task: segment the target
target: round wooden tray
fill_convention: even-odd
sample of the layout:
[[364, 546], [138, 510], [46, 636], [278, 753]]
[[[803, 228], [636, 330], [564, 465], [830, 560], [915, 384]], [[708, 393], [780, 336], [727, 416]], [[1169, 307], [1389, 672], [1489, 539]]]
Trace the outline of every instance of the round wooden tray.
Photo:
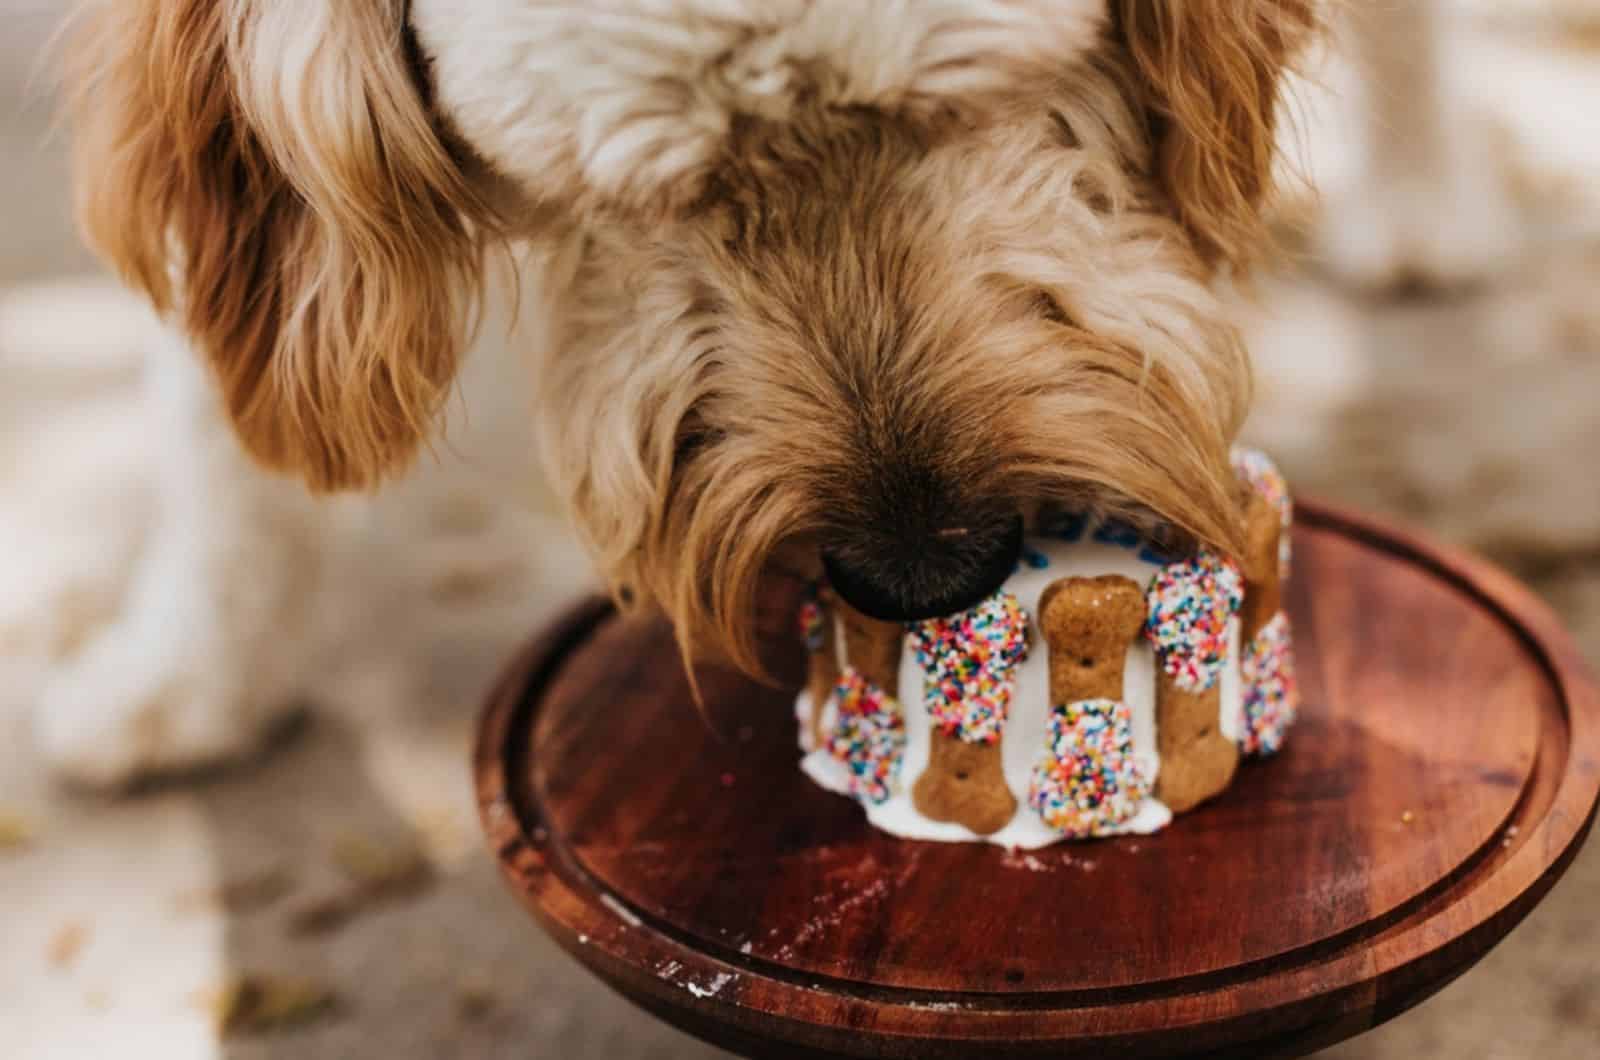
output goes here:
[[[687, 1030], [746, 1055], [914, 1057], [1297, 1054], [1355, 1034], [1410, 1008], [1472, 965], [1535, 905], [1571, 861], [1591, 823], [1600, 786], [1600, 693], [1552, 613], [1507, 576], [1481, 561], [1351, 513], [1302, 504], [1290, 601], [1307, 703], [1283, 755], [1245, 768], [1227, 794], [1154, 836], [1061, 845], [1028, 855], [986, 846], [903, 842], [872, 831], [854, 803], [815, 788], [798, 770], [791, 688], [767, 688], [720, 670], [700, 674], [705, 709], [696, 710], [669, 631], [657, 623], [621, 619], [601, 602], [586, 604], [539, 639], [507, 673], [482, 719], [476, 765], [484, 827], [514, 891], [560, 944], [624, 995]], [[776, 583], [762, 610], [777, 670], [798, 688], [802, 658], [791, 632], [799, 587]]]

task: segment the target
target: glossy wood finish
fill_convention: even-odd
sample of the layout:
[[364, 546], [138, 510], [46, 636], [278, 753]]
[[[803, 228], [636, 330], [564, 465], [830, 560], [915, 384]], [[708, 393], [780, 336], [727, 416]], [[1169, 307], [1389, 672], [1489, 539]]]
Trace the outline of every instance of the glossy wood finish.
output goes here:
[[1600, 784], [1600, 694], [1549, 610], [1485, 562], [1348, 513], [1303, 504], [1290, 602], [1307, 705], [1281, 757], [1247, 765], [1225, 795], [1157, 835], [1064, 845], [1031, 854], [896, 840], [871, 830], [854, 803], [816, 788], [798, 772], [791, 701], [804, 673], [792, 625], [800, 587], [775, 581], [762, 618], [785, 688], [765, 688], [723, 671], [703, 672], [704, 713], [696, 712], [668, 630], [588, 604], [540, 639], [508, 672], [484, 716], [476, 762], [485, 827], [513, 889], [561, 944], [625, 995], [695, 1033], [749, 1055], [917, 1057], [1297, 1054], [1393, 1017], [1468, 968], [1533, 906], [1566, 867], [1590, 825]]

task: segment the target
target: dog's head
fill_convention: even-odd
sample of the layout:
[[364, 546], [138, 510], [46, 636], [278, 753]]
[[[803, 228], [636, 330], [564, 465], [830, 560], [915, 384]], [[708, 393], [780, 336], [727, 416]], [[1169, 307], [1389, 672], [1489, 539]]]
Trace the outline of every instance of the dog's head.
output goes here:
[[1270, 174], [1279, 73], [1310, 22], [1312, 0], [925, 0], [113, 0], [92, 14], [75, 56], [82, 215], [98, 247], [184, 324], [213, 362], [242, 439], [257, 456], [327, 489], [370, 483], [414, 452], [448, 391], [467, 335], [488, 246], [537, 235], [570, 293], [553, 308], [541, 386], [551, 468], [612, 581], [666, 608], [687, 640], [711, 639], [749, 662], [748, 609], [756, 574], [780, 545], [804, 540], [826, 557], [841, 587], [878, 612], [911, 616], [964, 604], [1009, 566], [1018, 518], [1045, 505], [1101, 510], [1232, 550], [1240, 537], [1227, 449], [1249, 399], [1248, 361], [1209, 288], [1216, 272], [1243, 264], [1256, 244]]

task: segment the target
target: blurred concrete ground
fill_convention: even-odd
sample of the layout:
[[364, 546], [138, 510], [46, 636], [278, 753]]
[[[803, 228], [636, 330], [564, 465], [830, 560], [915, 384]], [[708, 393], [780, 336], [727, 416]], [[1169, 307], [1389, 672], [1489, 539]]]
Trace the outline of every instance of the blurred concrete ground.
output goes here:
[[[495, 606], [455, 598], [447, 609], [419, 583], [375, 586], [393, 622], [370, 631], [370, 657], [353, 666], [347, 688], [264, 761], [243, 771], [110, 803], [60, 795], [30, 760], [26, 702], [37, 672], [0, 651], [0, 1058], [126, 1056], [259, 1058], [410, 1057], [694, 1058], [722, 1055], [656, 1023], [607, 993], [548, 943], [505, 892], [477, 842], [467, 771], [469, 730], [485, 681], [524, 628]], [[1279, 455], [1299, 487], [1413, 520], [1489, 552], [1527, 578], [1571, 622], [1592, 661], [1600, 654], [1600, 250], [1600, 35], [1507, 32], [1503, 5], [1492, 28], [1464, 23], [1461, 55], [1486, 133], [1502, 138], [1507, 171], [1539, 241], [1523, 265], [1482, 289], [1439, 300], [1379, 300], [1339, 290], [1309, 265], [1268, 276], [1252, 328], [1262, 376], [1262, 404], [1250, 431]], [[115, 292], [78, 279], [58, 288], [22, 287], [92, 268], [69, 231], [61, 145], [47, 139], [49, 94], [28, 91], [28, 74], [59, 8], [43, 0], [0, 0], [0, 260], [0, 538], [13, 568], [28, 568], [30, 532], [84, 562], [123, 564], [138, 535], [103, 525], [107, 513], [137, 511], [141, 488], [130, 311]], [[1419, 1009], [1326, 1055], [1343, 1059], [1580, 1057], [1600, 1054], [1600, 844], [1591, 845], [1546, 902], [1475, 970]], [[336, 994], [336, 1007], [304, 1028], [265, 1036], [217, 1036], [210, 997], [236, 976], [292, 977]], [[35, 471], [50, 460], [94, 469], [104, 494], [68, 497]], [[378, 895], [341, 922], [339, 901], [354, 878]], [[483, 562], [533, 563], [513, 546]], [[315, 993], [287, 999], [291, 1011], [316, 1007]], [[527, 615], [551, 604], [531, 587]]]

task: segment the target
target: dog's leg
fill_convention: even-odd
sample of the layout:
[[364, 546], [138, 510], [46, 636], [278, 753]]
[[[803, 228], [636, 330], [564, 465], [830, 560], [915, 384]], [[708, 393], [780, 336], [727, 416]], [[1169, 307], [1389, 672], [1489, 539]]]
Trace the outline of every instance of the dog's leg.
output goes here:
[[1364, 149], [1355, 178], [1344, 188], [1330, 191], [1324, 205], [1318, 240], [1327, 265], [1348, 282], [1368, 289], [1447, 288], [1478, 281], [1510, 263], [1516, 254], [1520, 228], [1494, 144], [1484, 128], [1462, 112], [1459, 93], [1449, 84], [1442, 0], [1364, 1], [1348, 7], [1349, 51], [1362, 81]]
[[9, 676], [0, 678], [0, 697], [30, 704], [36, 694], [31, 678], [53, 661], [71, 654], [114, 613], [126, 588], [126, 573], [142, 538], [148, 483], [146, 412], [133, 397], [133, 382], [155, 321], [143, 305], [108, 281], [70, 279], [20, 287], [0, 293], [0, 556], [0, 661]]
[[313, 630], [326, 515], [295, 484], [271, 478], [252, 467], [229, 431], [198, 361], [175, 339], [154, 355], [147, 368], [147, 399], [153, 406], [156, 507], [150, 532], [118, 616], [48, 680], [37, 709], [34, 731], [43, 753], [59, 774], [73, 781], [99, 787], [122, 785], [147, 773], [192, 769], [243, 755], [256, 747], [281, 716], [296, 705], [308, 651], [318, 634]]

